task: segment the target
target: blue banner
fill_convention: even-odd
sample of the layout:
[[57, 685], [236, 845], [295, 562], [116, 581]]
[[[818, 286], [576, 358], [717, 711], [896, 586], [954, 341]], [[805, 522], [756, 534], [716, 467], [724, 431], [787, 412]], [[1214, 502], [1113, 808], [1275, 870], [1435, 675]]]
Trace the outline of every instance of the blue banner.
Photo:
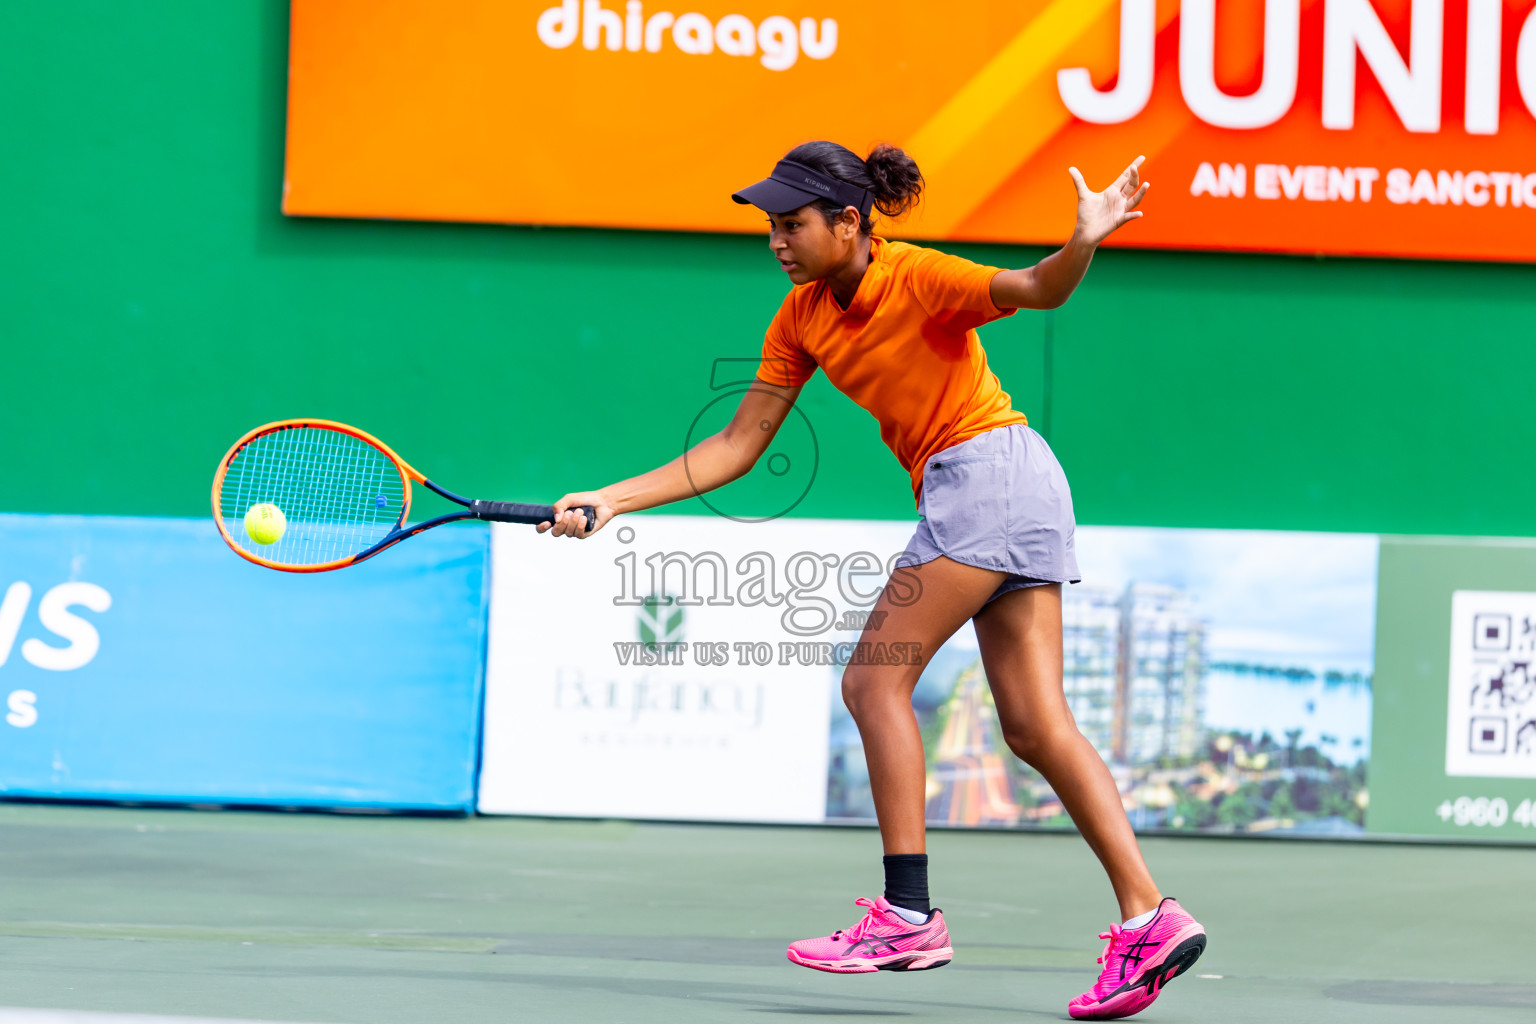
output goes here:
[[354, 568], [299, 576], [256, 567], [227, 550], [211, 521], [101, 517], [0, 515], [0, 796], [470, 811], [474, 800], [485, 643], [489, 531], [468, 525], [430, 531]]

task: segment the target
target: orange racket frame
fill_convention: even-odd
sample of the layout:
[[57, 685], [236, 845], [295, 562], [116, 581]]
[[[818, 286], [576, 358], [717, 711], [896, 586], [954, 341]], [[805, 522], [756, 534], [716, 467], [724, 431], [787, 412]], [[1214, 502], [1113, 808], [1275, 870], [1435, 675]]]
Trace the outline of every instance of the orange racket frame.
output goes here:
[[[334, 570], [359, 563], [406, 539], [438, 525], [471, 519], [487, 521], [532, 524], [554, 521], [554, 506], [473, 500], [462, 497], [435, 484], [376, 437], [355, 427], [335, 421], [315, 418], [301, 418], [273, 422], [254, 428], [234, 443], [218, 463], [211, 490], [212, 511], [216, 526], [227, 545], [240, 556], [258, 565], [285, 572], [308, 573]], [[265, 558], [241, 547], [231, 535], [225, 524], [220, 502], [223, 483], [229, 466], [243, 448], [259, 437], [293, 428], [311, 428], [331, 430], [353, 437], [377, 449], [392, 461], [401, 476], [403, 494], [400, 513], [391, 532], [376, 544], [344, 558], [313, 564], [287, 564]], [[411, 508], [413, 482], [421, 484], [438, 494], [466, 507], [466, 511], [444, 515], [410, 526], [405, 525]], [[596, 523], [596, 511], [590, 505], [576, 509], [584, 514], [588, 534]]]

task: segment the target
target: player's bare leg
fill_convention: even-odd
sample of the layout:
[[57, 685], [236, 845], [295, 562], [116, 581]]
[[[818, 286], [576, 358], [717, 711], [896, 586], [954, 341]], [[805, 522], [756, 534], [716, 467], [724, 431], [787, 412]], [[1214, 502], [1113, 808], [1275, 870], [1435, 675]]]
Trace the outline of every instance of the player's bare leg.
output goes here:
[[899, 569], [871, 612], [871, 625], [862, 633], [860, 643], [917, 644], [921, 663], [906, 665], [848, 664], [843, 675], [842, 695], [860, 731], [885, 854], [908, 854], [925, 852], [925, 758], [918, 724], [911, 703], [913, 690], [927, 661], [958, 628], [978, 610], [1004, 579], [1006, 574], [965, 565], [941, 556], [919, 566]]
[[[996, 589], [1005, 574], [959, 564], [941, 556], [920, 566], [899, 568], [877, 602], [860, 640], [860, 651], [872, 651], [877, 643], [917, 654], [905, 664], [871, 664], [856, 657], [843, 672], [843, 696], [861, 733], [886, 858], [887, 896], [855, 901], [867, 911], [861, 920], [828, 936], [793, 942], [786, 951], [789, 961], [818, 970], [841, 974], [880, 971], [922, 971], [949, 964], [954, 953], [942, 912], [927, 903], [925, 839], [925, 755], [911, 701], [912, 692], [927, 660]], [[903, 862], [896, 870], [909, 887], [893, 893], [893, 862]], [[914, 876], [922, 878], [918, 889], [909, 888]]]
[[1011, 591], [986, 606], [974, 619], [983, 661], [1005, 739], [1013, 753], [1043, 775], [1108, 874], [1125, 920], [1155, 908], [1162, 897], [1146, 865], [1122, 805], [1118, 788], [1102, 758], [1077, 728], [1064, 694], [1061, 601], [1061, 585], [1053, 584]]
[[1067, 1012], [1075, 1019], [1116, 1019], [1138, 1013], [1155, 1001], [1167, 983], [1189, 970], [1206, 948], [1206, 930], [1174, 900], [1163, 898], [1148, 872], [1120, 800], [1118, 789], [1103, 760], [1077, 728], [1064, 696], [1060, 584], [1014, 590], [990, 603], [975, 619], [984, 664], [1006, 741], [1015, 754], [1042, 772], [1107, 872], [1119, 903], [1122, 921], [1099, 935], [1109, 941], [1098, 961], [1103, 966], [1092, 988], [1070, 1001]]

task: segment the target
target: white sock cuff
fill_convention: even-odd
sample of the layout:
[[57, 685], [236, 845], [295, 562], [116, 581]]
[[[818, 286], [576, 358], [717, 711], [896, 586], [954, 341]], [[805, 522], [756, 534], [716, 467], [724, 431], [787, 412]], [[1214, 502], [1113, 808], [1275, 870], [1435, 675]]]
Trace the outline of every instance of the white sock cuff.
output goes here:
[[889, 910], [913, 925], [926, 923], [930, 915], [919, 912], [895, 905], [891, 905]]
[[1143, 914], [1124, 921], [1122, 925], [1122, 930], [1133, 930], [1142, 927], [1151, 922], [1157, 913], [1157, 908]]

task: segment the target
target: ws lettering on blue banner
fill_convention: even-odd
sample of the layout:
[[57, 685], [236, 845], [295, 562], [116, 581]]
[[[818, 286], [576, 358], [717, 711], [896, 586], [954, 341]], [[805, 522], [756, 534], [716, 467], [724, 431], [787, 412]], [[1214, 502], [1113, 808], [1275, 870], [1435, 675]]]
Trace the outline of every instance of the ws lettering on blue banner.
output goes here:
[[295, 576], [256, 567], [229, 553], [210, 521], [0, 514], [0, 796], [469, 811], [473, 803], [485, 642], [489, 537], [476, 526], [432, 531], [361, 565], [337, 572]]

